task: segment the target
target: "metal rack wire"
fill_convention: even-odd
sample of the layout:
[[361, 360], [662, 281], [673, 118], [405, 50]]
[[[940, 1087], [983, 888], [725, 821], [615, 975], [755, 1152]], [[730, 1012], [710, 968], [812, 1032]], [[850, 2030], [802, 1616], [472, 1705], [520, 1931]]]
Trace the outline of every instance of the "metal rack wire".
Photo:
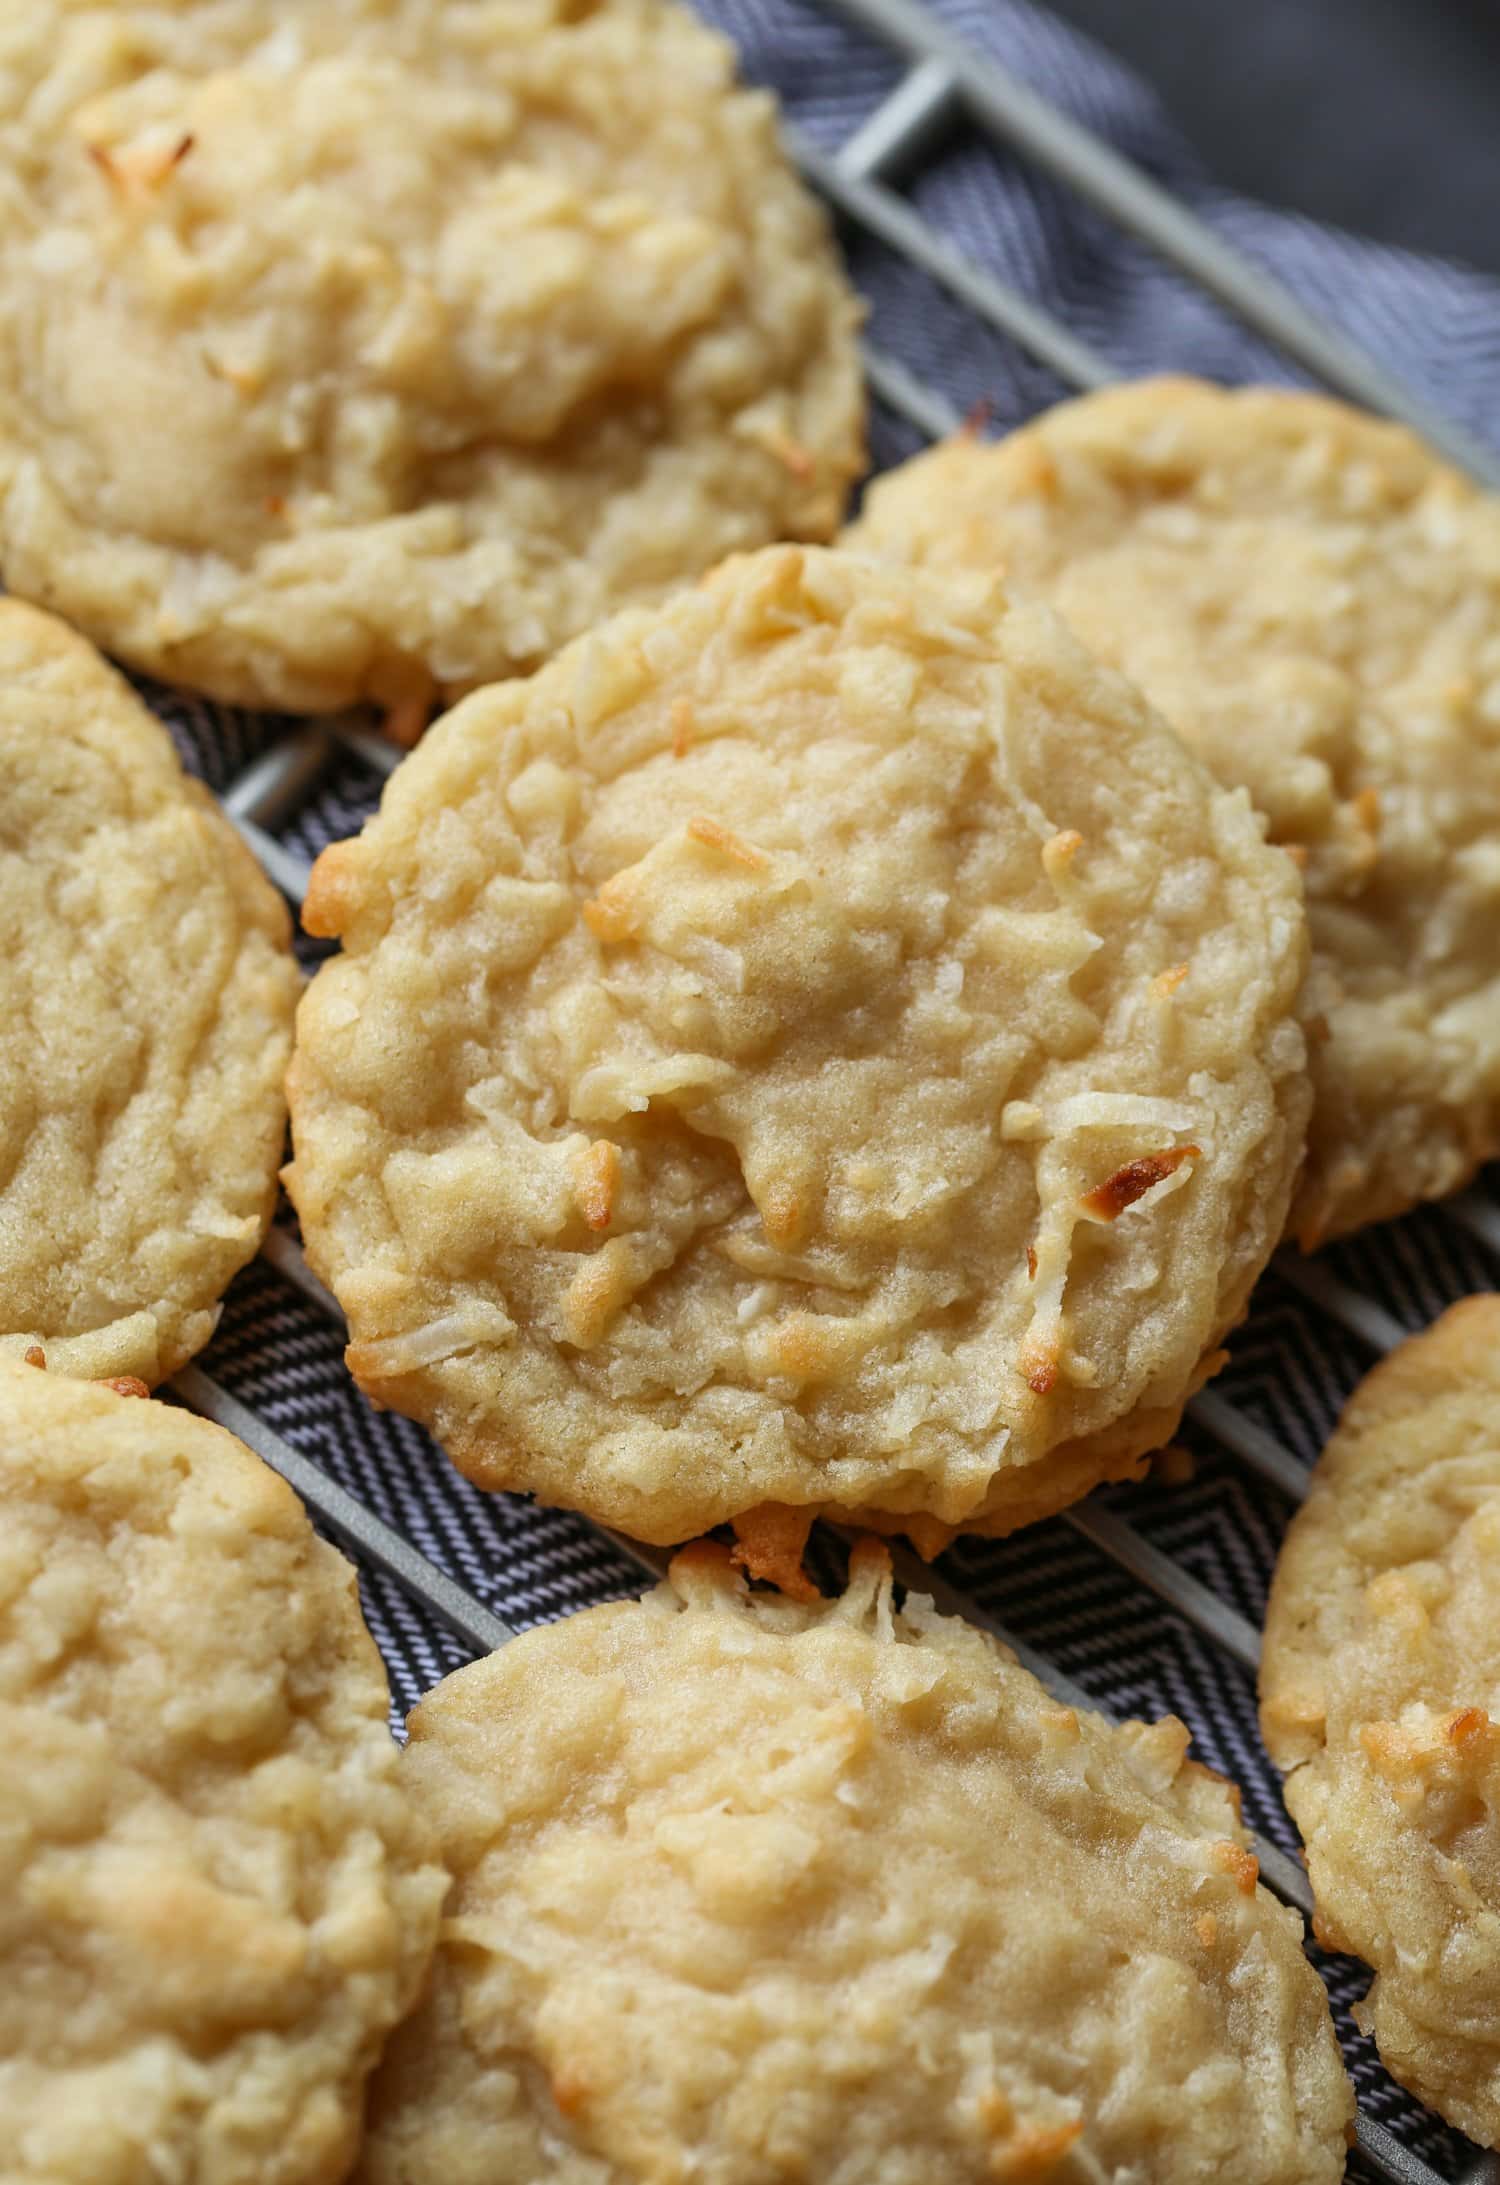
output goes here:
[[[963, 48], [918, 0], [824, 0], [908, 62], [897, 86], [833, 156], [797, 139], [792, 148], [811, 182], [847, 221], [918, 266], [974, 313], [1077, 391], [1115, 377], [1108, 363], [1057, 320], [968, 259], [918, 215], [886, 178], [912, 167], [962, 115], [989, 140], [1038, 164], [1157, 251], [1325, 383], [1355, 400], [1407, 421], [1476, 476], [1500, 485], [1500, 462], [1323, 325], [1127, 161], [994, 64]], [[505, 1623], [200, 1368], [189, 1367], [172, 1384], [184, 1403], [230, 1428], [287, 1477], [312, 1510], [359, 1558], [383, 1571], [473, 1652], [489, 1651], [513, 1635]], [[225, 808], [277, 887], [300, 904], [310, 868], [274, 832], [308, 799], [343, 752], [386, 774], [399, 754], [352, 717], [292, 733], [245, 770], [223, 795]], [[1067, 1512], [1066, 1522], [1232, 1660], [1254, 1671], [1260, 1635], [1243, 1615], [1100, 1499]], [[1306, 1467], [1264, 1427], [1212, 1388], [1189, 1407], [1196, 1428], [1285, 1499], [1301, 1499]], [[1409, 1332], [1390, 1312], [1315, 1260], [1281, 1259], [1283, 1280], [1369, 1350], [1385, 1351]], [[1457, 2179], [1445, 2179], [1372, 2116], [1360, 2114], [1356, 2140], [1368, 2169], [1397, 2185], [1500, 2185], [1500, 2160], [1480, 2154]], [[887, 354], [866, 350], [868, 377], [876, 399], [927, 438], [952, 430], [960, 421], [951, 404]], [[263, 1257], [324, 1315], [341, 1325], [338, 1304], [311, 1273], [290, 1233], [276, 1229]], [[1500, 1259], [1500, 1207], [1473, 1192], [1439, 1210], [1489, 1253]], [[1305, 1873], [1281, 1848], [1262, 1840], [1255, 1845], [1266, 1884], [1305, 1914], [1312, 1908]], [[898, 1550], [898, 1574], [937, 1596], [941, 1606], [1000, 1629], [974, 1601]], [[1069, 1704], [1099, 1708], [1050, 1661], [1002, 1631], [1033, 1673]], [[644, 1572], [655, 1576], [662, 1559], [632, 1543], [615, 1540]]]

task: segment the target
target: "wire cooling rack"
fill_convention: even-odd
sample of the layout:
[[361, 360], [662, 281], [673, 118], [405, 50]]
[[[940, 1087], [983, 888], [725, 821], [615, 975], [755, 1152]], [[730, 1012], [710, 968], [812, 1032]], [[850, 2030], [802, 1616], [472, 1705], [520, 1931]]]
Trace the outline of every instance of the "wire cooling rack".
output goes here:
[[[1475, 476], [1500, 485], [1500, 461], [1326, 326], [1118, 153], [956, 37], [917, 0], [823, 0], [905, 64], [894, 86], [832, 153], [792, 133], [793, 154], [859, 243], [893, 250], [1067, 387], [1086, 391], [1115, 377], [1109, 363], [1063, 324], [967, 257], [918, 213], [898, 185], [959, 127], [977, 132], [997, 152], [1034, 163], [1205, 289], [1303, 370], [1351, 399], [1405, 420]], [[1359, 1239], [1310, 1261], [1284, 1255], [1267, 1277], [1223, 1380], [1193, 1400], [1187, 1439], [1210, 1465], [1237, 1467], [1246, 1525], [1273, 1541], [1305, 1489], [1308, 1420], [1318, 1407], [1297, 1385], [1296, 1343], [1347, 1389], [1362, 1370], [1463, 1289], [1493, 1286], [1500, 1252], [1500, 1209], [1491, 1180], [1427, 1213], [1376, 1271]], [[997, 1622], [987, 1603], [1007, 1586], [990, 1553], [960, 1543], [935, 1573], [898, 1550], [898, 1570], [949, 1608], [999, 1631], [1043, 1682], [1070, 1704], [1100, 1708], [1086, 1671], [1149, 1633], [1190, 1726], [1211, 1746], [1220, 1723], [1216, 1686], [1238, 1680], [1241, 1712], [1259, 1654], [1256, 1589], [1239, 1570], [1179, 1544], [1190, 1487], [1101, 1491], [1056, 1521], [1020, 1536], [1032, 1583], [1044, 1579], [1062, 1525], [1133, 1581], [1129, 1613], [1121, 1612], [1117, 1578], [1093, 1621], [1086, 1593], [1073, 1619], [1076, 1683], [1058, 1659]], [[388, 1623], [406, 1604], [450, 1633], [460, 1656], [490, 1651], [514, 1634], [472, 1588], [417, 1549], [402, 1529], [332, 1476], [325, 1435], [303, 1434], [320, 1457], [282, 1437], [263, 1412], [297, 1413], [231, 1392], [236, 1347], [221, 1336], [210, 1356], [230, 1361], [224, 1377], [190, 1366], [172, 1384], [184, 1403], [230, 1428], [288, 1478], [316, 1517], [382, 1585]], [[320, 828], [305, 818], [314, 803], [347, 833], [366, 816], [398, 754], [353, 717], [284, 732], [222, 788], [223, 805], [275, 884], [300, 905]], [[1500, 2161], [1473, 2149], [1394, 2089], [1345, 2022], [1341, 2028], [1361, 2098], [1352, 2170], [1406, 2185], [1500, 2185]], [[871, 345], [865, 359], [874, 403], [910, 444], [956, 428], [957, 410], [892, 355]], [[1267, 1886], [1306, 1915], [1311, 1895], [1284, 1816], [1264, 1814], [1255, 1846]], [[343, 1326], [337, 1304], [309, 1270], [292, 1229], [278, 1224], [261, 1255], [274, 1284], [288, 1285], [332, 1327]], [[662, 1557], [607, 1535], [622, 1585], [659, 1571]], [[565, 1565], [587, 1529], [569, 1518], [567, 1532], [528, 1551]], [[424, 1437], [400, 1423], [404, 1460], [447, 1470]], [[304, 1348], [280, 1345], [272, 1367], [295, 1390]], [[1275, 1351], [1277, 1385], [1268, 1396], [1256, 1359]], [[1362, 1990], [1363, 1974], [1348, 1966], [1333, 1999]], [[1370, 1293], [1372, 1272], [1403, 1311], [1396, 1313]], [[457, 1531], [435, 1528], [462, 1568]]]

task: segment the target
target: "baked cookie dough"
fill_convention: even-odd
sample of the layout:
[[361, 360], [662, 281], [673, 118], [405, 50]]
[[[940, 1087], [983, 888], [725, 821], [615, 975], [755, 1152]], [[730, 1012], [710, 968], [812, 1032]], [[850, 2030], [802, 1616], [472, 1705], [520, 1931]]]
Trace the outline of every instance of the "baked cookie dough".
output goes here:
[[422, 1420], [482, 1485], [526, 1489], [664, 1543], [768, 1505], [865, 1513], [929, 1539], [950, 1527], [1002, 1531], [1059, 1507], [1168, 1437], [1281, 1230], [1309, 1099], [1294, 1010], [1306, 948], [1297, 878], [1238, 792], [1221, 791], [1127, 685], [1095, 664], [1050, 612], [814, 549], [776, 548], [732, 562], [660, 610], [626, 612], [533, 678], [473, 694], [397, 770], [374, 821], [318, 860], [305, 913], [310, 930], [344, 941], [303, 1000], [291, 1077], [295, 1160], [287, 1176], [313, 1263], [349, 1315], [351, 1370], [373, 1396]]
[[1500, 1296], [1463, 1301], [1378, 1366], [1352, 1397], [1283, 1546], [1271, 1593], [1261, 1676], [1261, 1718], [1267, 1747], [1287, 1776], [1286, 1801], [1304, 1836], [1321, 1937], [1371, 1963], [1377, 1977], [1358, 2016], [1395, 2078], [1483, 2144], [1500, 2147], [1500, 1412]]
[[0, 2142], [7, 2185], [135, 2185], [168, 2177], [205, 2185], [329, 2185], [346, 2175], [358, 2139], [363, 2081], [387, 2030], [415, 1998], [430, 1956], [446, 1879], [399, 1777], [384, 1672], [359, 1615], [353, 1568], [315, 1536], [293, 1492], [227, 1433], [177, 1409], [0, 1360], [0, 2049]]
[[828, 538], [863, 458], [856, 304], [835, 261], [824, 218], [785, 162], [768, 96], [735, 88], [730, 47], [669, 0], [505, 0], [443, 7], [421, 0], [219, 0], [196, 6], [31, 0], [0, 25], [0, 565], [9, 589], [54, 608], [131, 663], [224, 698], [312, 712], [374, 695], [415, 729], [431, 692], [528, 670], [619, 604], [659, 596], [726, 554], [779, 537]]
[[1320, 1982], [1300, 1952], [1301, 1921], [1259, 1888], [1231, 1786], [1189, 1760], [1181, 1723], [1111, 1725], [1057, 1704], [1004, 1648], [915, 1595], [894, 1611], [885, 1553], [864, 1544], [843, 1599], [809, 1608], [736, 1584], [722, 1550], [689, 1549], [653, 1597], [576, 1614], [448, 1677], [414, 1714], [405, 1765], [416, 1799], [440, 1832], [455, 1878], [430, 1991], [373, 2078], [360, 2185], [515, 2185], [544, 2176], [565, 2185], [702, 2177], [732, 2185], [795, 2177], [861, 2185], [1065, 2185], [1106, 2178], [1310, 2185], [1341, 2178], [1351, 2100]]
[[258, 1248], [271, 1214], [285, 1131], [284, 1075], [299, 984], [285, 908], [206, 791], [184, 775], [165, 730], [89, 645], [48, 614], [0, 600], [0, 1357], [41, 1345], [50, 1369], [90, 1377], [132, 1375], [154, 1385], [209, 1340], [227, 1282]]
[[1231, 392], [1172, 378], [1115, 389], [1064, 405], [995, 448], [955, 440], [877, 483], [849, 543], [949, 570], [975, 566], [1057, 606], [1096, 652], [1131, 676], [1225, 782], [1242, 784], [1305, 870], [1314, 959], [1307, 1004], [1316, 1104], [1292, 1228], [1307, 1246], [1454, 1190], [1500, 1145], [1500, 499], [1479, 492], [1405, 431], [1316, 396], [1266, 390]]

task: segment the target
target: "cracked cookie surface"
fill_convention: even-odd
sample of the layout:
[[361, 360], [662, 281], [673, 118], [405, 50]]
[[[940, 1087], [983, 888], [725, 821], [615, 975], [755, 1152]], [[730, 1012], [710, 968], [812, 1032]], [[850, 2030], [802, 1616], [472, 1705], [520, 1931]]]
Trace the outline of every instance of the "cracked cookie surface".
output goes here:
[[283, 1079], [299, 982], [284, 905], [206, 792], [184, 774], [165, 729], [91, 646], [52, 617], [10, 600], [0, 601], [0, 1215], [0, 1354], [18, 1357], [39, 1344], [53, 1370], [93, 1377], [131, 1374], [154, 1386], [209, 1340], [224, 1287], [258, 1247], [271, 1215], [285, 1130]]
[[722, 1551], [688, 1549], [655, 1595], [570, 1617], [450, 1676], [414, 1713], [404, 1766], [456, 1875], [430, 1990], [374, 2077], [358, 2185], [492, 2185], [544, 2176], [571, 2185], [697, 2176], [735, 2185], [798, 2177], [856, 2185], [1059, 2185], [1148, 2176], [1155, 2185], [1329, 2185], [1341, 2176], [1351, 2099], [1320, 1981], [1301, 1953], [1301, 1920], [1259, 1888], [1231, 1786], [1186, 1758], [1187, 1732], [1177, 1721], [1116, 1726], [1058, 1704], [1001, 1646], [916, 1595], [895, 1612], [883, 1552], [856, 1550], [847, 1594], [810, 1608], [735, 1585]]
[[1294, 1006], [1306, 954], [1299, 885], [1240, 794], [1221, 790], [1125, 683], [1092, 661], [1051, 613], [810, 549], [778, 548], [731, 563], [661, 610], [619, 616], [527, 682], [466, 699], [400, 768], [365, 833], [318, 860], [305, 916], [344, 944], [303, 1000], [290, 1082], [296, 1159], [287, 1175], [312, 1260], [350, 1317], [349, 1366], [372, 1395], [427, 1422], [464, 1470], [669, 1543], [767, 1505], [854, 1512], [934, 1538], [948, 1527], [1003, 1530], [1065, 1503], [1167, 1437], [1281, 1230], [1309, 1100]]
[[378, 697], [415, 733], [430, 694], [525, 670], [620, 604], [659, 596], [724, 555], [780, 537], [828, 538], [863, 459], [855, 303], [818, 209], [781, 152], [770, 97], [736, 87], [729, 45], [668, 0], [297, 0], [209, 0], [193, 7], [34, 2], [0, 23], [0, 560], [9, 589], [54, 608], [133, 665], [225, 698], [307, 712]]
[[1225, 782], [1247, 785], [1271, 832], [1304, 862], [1313, 956], [1306, 1002], [1316, 1100], [1292, 1227], [1307, 1246], [1454, 1190], [1500, 1148], [1500, 963], [1493, 938], [1500, 909], [1500, 499], [1476, 490], [1407, 432], [1320, 397], [1165, 379], [1107, 391], [1060, 407], [996, 447], [956, 440], [877, 482], [847, 543], [942, 570], [979, 569], [1056, 606], [1097, 654], [1128, 673]]
[[0, 2134], [6, 2178], [20, 2185], [139, 2185], [171, 2176], [204, 2185], [335, 2185], [354, 2158], [364, 2081], [385, 2032], [415, 1997], [429, 1957], [446, 1880], [400, 1782], [384, 1672], [360, 1616], [353, 1567], [314, 1534], [294, 1493], [231, 1435], [179, 1409], [0, 1360], [0, 2078]]
[[1464, 1300], [1378, 1365], [1351, 1398], [1280, 1553], [1268, 1611], [1261, 1679], [1261, 1723], [1270, 1755], [1287, 1774], [1286, 1801], [1304, 1836], [1320, 1932], [1330, 1947], [1363, 1956], [1377, 1977], [1357, 2016], [1395, 2078], [1486, 2146], [1500, 2145], [1500, 1623], [1495, 1604], [1500, 1559], [1500, 1296]]

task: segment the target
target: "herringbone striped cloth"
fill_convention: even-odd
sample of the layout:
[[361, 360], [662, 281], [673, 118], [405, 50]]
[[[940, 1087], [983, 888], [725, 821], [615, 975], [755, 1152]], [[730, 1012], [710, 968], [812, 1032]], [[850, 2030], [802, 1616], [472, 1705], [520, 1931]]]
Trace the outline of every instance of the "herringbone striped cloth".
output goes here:
[[[1012, 0], [935, 0], [947, 23], [1126, 152], [1395, 372], [1481, 436], [1500, 430], [1490, 395], [1500, 354], [1500, 286], [1476, 274], [1328, 232], [1225, 194], [1199, 169], [1141, 84], [1057, 22]], [[416, 1427], [368, 1408], [343, 1369], [338, 1335], [261, 1263], [236, 1282], [205, 1367], [510, 1622], [524, 1625], [639, 1588], [640, 1574], [600, 1536], [574, 1517], [470, 1490]], [[1230, 380], [1297, 376], [1207, 299], [1085, 208], [968, 132], [959, 134], [909, 184], [918, 209], [979, 261], [1058, 314], [1126, 374], [1176, 367]], [[1251, 1680], [1057, 1521], [1002, 1544], [965, 1547], [947, 1559], [950, 1576], [1113, 1710], [1149, 1714], [1175, 1710], [1194, 1727], [1199, 1755], [1243, 1785], [1250, 1823], [1292, 1850], [1296, 1842], [1257, 1736]], [[898, 80], [896, 58], [811, 0], [702, 0], [703, 10], [737, 40], [749, 78], [776, 87], [798, 127], [827, 149], [836, 148]], [[1002, 426], [1026, 416], [1064, 391], [907, 265], [866, 241], [849, 238], [853, 273], [873, 305], [871, 335], [964, 409], [984, 399]], [[1266, 1279], [1219, 1389], [1309, 1462], [1368, 1358], [1273, 1275]], [[1258, 1625], [1286, 1507], [1206, 1442], [1192, 1484], [1119, 1491], [1134, 1525]], [[1332, 1251], [1328, 1262], [1414, 1328], [1461, 1294], [1491, 1285], [1496, 1271], [1445, 1215], [1424, 1212]], [[402, 1711], [461, 1657], [455, 1643], [375, 1573], [364, 1596]], [[1458, 2170], [1462, 2148], [1394, 2088], [1348, 2024], [1346, 2005], [1366, 1984], [1363, 1969], [1333, 1960], [1326, 1969], [1363, 2100], [1448, 2175]], [[219, 788], [283, 725], [150, 691], [195, 767]], [[377, 798], [377, 777], [350, 758], [284, 835], [306, 854], [358, 828]], [[909, 428], [877, 416], [876, 459], [889, 463], [914, 445]]]

